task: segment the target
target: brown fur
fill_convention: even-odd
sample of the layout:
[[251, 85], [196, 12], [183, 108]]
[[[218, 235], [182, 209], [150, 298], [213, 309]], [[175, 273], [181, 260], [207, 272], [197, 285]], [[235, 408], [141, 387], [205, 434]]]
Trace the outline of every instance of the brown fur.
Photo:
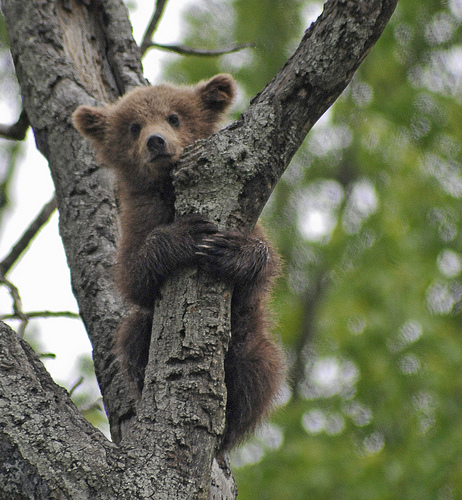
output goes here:
[[219, 232], [213, 224], [198, 215], [189, 215], [174, 221], [174, 192], [171, 179], [171, 170], [186, 146], [213, 133], [235, 94], [235, 83], [229, 75], [219, 75], [194, 87], [179, 87], [164, 85], [136, 89], [112, 104], [101, 108], [81, 106], [73, 113], [74, 125], [80, 133], [91, 140], [100, 163], [116, 171], [121, 211], [122, 236], [119, 246], [117, 282], [124, 298], [134, 306], [117, 331], [116, 349], [129, 374], [141, 393], [148, 356], [154, 299], [159, 298], [163, 281], [180, 267], [193, 264], [204, 265], [209, 272], [234, 285], [231, 309], [232, 336], [225, 362], [225, 375], [228, 394], [226, 428], [221, 448], [230, 449], [251, 433], [266, 413], [282, 379], [283, 365], [281, 352], [268, 335], [265, 314], [265, 298], [278, 268], [278, 259], [258, 227], [252, 234], [237, 231]]

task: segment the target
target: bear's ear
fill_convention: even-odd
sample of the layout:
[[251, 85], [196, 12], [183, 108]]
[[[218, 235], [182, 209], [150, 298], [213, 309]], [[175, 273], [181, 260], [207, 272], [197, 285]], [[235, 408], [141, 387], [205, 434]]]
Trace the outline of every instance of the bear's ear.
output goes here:
[[75, 128], [85, 137], [93, 140], [99, 142], [103, 140], [107, 127], [107, 113], [105, 109], [101, 107], [79, 106], [72, 115], [72, 120]]
[[232, 103], [236, 93], [236, 84], [233, 78], [227, 74], [219, 74], [207, 81], [198, 84], [197, 89], [205, 108], [219, 112], [225, 111], [230, 105]]

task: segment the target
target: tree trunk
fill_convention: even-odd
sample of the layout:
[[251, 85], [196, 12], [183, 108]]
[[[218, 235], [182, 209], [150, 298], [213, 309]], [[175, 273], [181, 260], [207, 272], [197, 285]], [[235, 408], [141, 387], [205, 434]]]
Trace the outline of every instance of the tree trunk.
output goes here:
[[[133, 40], [126, 10], [121, 0], [3, 0], [3, 6], [13, 57], [26, 109], [38, 146], [49, 162], [57, 193], [61, 232], [71, 272], [73, 289], [92, 344], [96, 374], [102, 391], [114, 443], [108, 441], [82, 418], [63, 390], [55, 385], [27, 345], [5, 326], [0, 327], [0, 404], [0, 496], [8, 498], [162, 498], [235, 498], [236, 492], [231, 475], [213, 462], [216, 444], [224, 426], [225, 394], [223, 360], [229, 338], [229, 289], [190, 269], [166, 283], [162, 300], [158, 303], [143, 398], [137, 405], [111, 351], [113, 333], [124, 310], [111, 278], [116, 240], [116, 211], [114, 197], [105, 172], [99, 170], [88, 147], [71, 126], [70, 115], [78, 105], [109, 101], [146, 81], [142, 76], [139, 51]], [[331, 0], [325, 4], [324, 14], [307, 31], [296, 52], [267, 87], [254, 100], [238, 121], [217, 135], [188, 148], [174, 175], [178, 215], [192, 210], [202, 213], [222, 226], [253, 227], [272, 190], [311, 127], [339, 95], [382, 32], [398, 0]]]

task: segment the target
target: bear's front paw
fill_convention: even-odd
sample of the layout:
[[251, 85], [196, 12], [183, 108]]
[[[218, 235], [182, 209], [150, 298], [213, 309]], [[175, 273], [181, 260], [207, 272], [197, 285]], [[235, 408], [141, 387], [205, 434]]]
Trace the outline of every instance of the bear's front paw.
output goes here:
[[212, 235], [218, 232], [217, 227], [211, 222], [202, 216], [198, 214], [190, 214], [180, 218], [176, 223], [176, 227], [188, 234], [196, 244], [202, 242], [204, 238]]
[[238, 232], [221, 233], [217, 233], [204, 238], [197, 246], [196, 255], [206, 270], [218, 275], [223, 279], [235, 282], [243, 282], [247, 280], [253, 280], [265, 267], [269, 258], [269, 250], [266, 244], [262, 241], [258, 239], [248, 237]]

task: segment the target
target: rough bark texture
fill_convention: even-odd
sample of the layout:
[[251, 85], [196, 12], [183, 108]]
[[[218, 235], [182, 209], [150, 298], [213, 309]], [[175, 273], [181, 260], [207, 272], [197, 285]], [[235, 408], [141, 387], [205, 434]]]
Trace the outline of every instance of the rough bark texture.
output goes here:
[[73, 289], [94, 350], [95, 369], [107, 409], [114, 441], [119, 441], [124, 417], [133, 413], [132, 393], [111, 356], [112, 337], [123, 309], [120, 300], [114, 292], [111, 269], [113, 265], [116, 240], [116, 205], [106, 174], [97, 168], [92, 153], [71, 125], [70, 116], [78, 104], [113, 99], [133, 87], [144, 83], [137, 48], [131, 37], [131, 28], [122, 2], [101, 2], [98, 10], [92, 1], [89, 8], [80, 3], [44, 1], [30, 2], [4, 2], [3, 9], [7, 22], [12, 54], [21, 88], [25, 108], [31, 111], [30, 120], [38, 147], [48, 160], [55, 185], [60, 216], [60, 230], [71, 272]]
[[[118, 489], [115, 476], [111, 478], [112, 467], [110, 457], [116, 462], [117, 446], [111, 443], [98, 431], [85, 421], [70, 400], [66, 391], [56, 386], [29, 346], [4, 324], [0, 324], [0, 498], [24, 498], [37, 499], [60, 498], [117, 498], [115, 493]], [[104, 497], [97, 493], [101, 487], [109, 491]]]
[[[95, 367], [110, 421], [114, 445], [85, 422], [62, 389], [56, 387], [28, 347], [6, 327], [0, 327], [0, 498], [208, 498], [234, 498], [236, 493], [231, 476], [212, 462], [217, 438], [222, 431], [225, 399], [223, 357], [229, 337], [229, 292], [219, 283], [212, 283], [192, 269], [169, 281], [158, 304], [143, 398], [137, 406], [111, 352], [112, 335], [124, 309], [113, 287], [111, 271], [117, 234], [114, 197], [105, 174], [98, 169], [88, 148], [70, 124], [70, 114], [78, 106], [112, 99], [136, 85], [144, 84], [138, 50], [132, 39], [126, 11], [121, 0], [3, 0], [3, 8], [25, 107], [39, 148], [48, 159], [56, 187], [61, 232], [71, 270], [73, 288], [94, 349]], [[307, 31], [297, 51], [268, 86], [252, 102], [240, 119], [226, 130], [188, 149], [175, 175], [178, 213], [197, 210], [223, 226], [253, 226], [275, 185], [310, 128], [339, 95], [384, 28], [398, 0], [330, 0], [321, 18]]]

